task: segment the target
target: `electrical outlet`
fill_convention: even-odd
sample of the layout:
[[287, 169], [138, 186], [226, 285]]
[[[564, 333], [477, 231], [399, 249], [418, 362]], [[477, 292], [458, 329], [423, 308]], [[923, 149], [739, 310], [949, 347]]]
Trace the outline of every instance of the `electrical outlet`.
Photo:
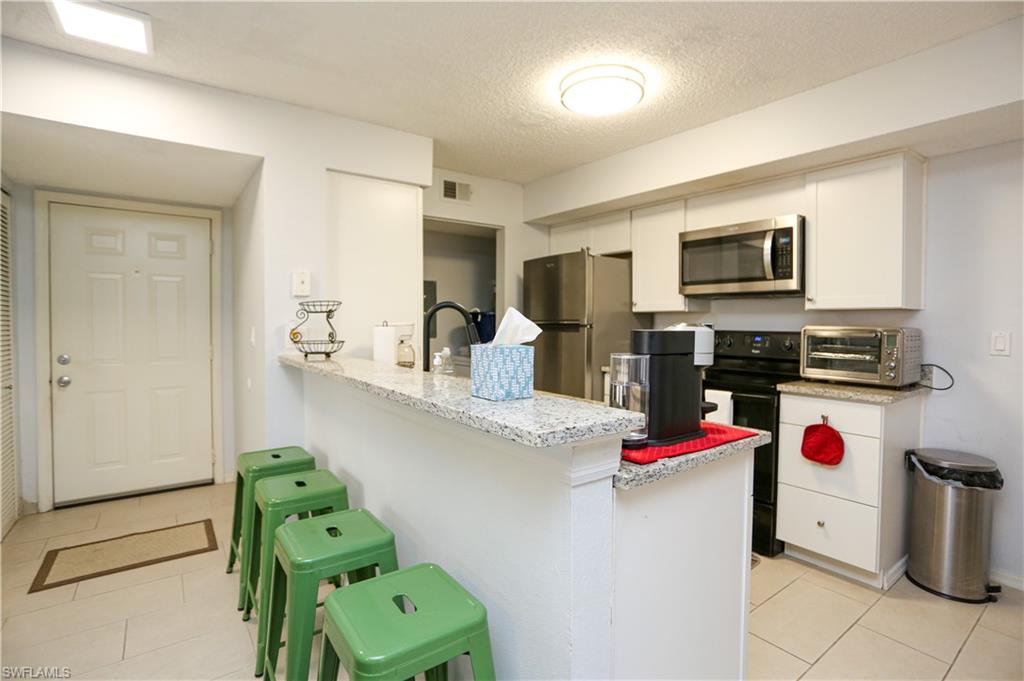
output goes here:
[[1011, 351], [1012, 334], [1010, 331], [996, 330], [992, 330], [990, 338], [990, 354], [994, 356], [1011, 356]]
[[308, 271], [298, 270], [292, 272], [292, 297], [307, 297], [311, 295], [311, 273]]

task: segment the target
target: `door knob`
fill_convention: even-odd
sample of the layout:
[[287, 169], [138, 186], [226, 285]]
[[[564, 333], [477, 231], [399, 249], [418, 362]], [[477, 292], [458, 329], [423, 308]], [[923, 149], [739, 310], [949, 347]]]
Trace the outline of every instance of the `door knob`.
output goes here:
[[71, 360], [70, 356], [66, 354], [62, 354], [57, 357], [57, 363], [61, 365], [66, 365], [70, 364]]
[[817, 525], [819, 528], [823, 528], [825, 525], [825, 521], [821, 520], [819, 520], [817, 521]]
[[57, 385], [60, 387], [66, 387], [68, 386], [73, 382], [69, 376], [60, 376], [57, 380]]

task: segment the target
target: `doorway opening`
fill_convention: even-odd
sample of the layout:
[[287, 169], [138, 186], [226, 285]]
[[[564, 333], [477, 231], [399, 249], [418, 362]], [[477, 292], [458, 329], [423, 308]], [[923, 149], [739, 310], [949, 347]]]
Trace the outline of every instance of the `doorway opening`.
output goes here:
[[[424, 218], [423, 250], [424, 292], [424, 310], [441, 301], [455, 301], [472, 313], [483, 343], [489, 341], [493, 336], [496, 321], [499, 239], [500, 228], [433, 218]], [[457, 314], [441, 314], [434, 317], [430, 330], [429, 354], [422, 359], [428, 364], [434, 354], [448, 347], [452, 354], [456, 375], [469, 376], [470, 356], [469, 340], [463, 320]]]

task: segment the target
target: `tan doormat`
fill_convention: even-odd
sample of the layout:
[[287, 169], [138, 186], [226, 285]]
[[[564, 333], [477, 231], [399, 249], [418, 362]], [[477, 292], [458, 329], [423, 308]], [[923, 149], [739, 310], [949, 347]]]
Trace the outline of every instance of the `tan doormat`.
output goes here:
[[201, 521], [144, 532], [130, 534], [105, 540], [52, 550], [46, 553], [42, 564], [30, 588], [29, 593], [40, 591], [119, 572], [215, 550], [218, 548], [211, 519]]

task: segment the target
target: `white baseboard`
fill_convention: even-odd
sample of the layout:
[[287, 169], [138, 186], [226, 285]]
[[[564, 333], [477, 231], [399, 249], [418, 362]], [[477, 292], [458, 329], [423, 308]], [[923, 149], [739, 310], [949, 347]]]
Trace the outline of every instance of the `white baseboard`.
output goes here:
[[887, 591], [890, 588], [903, 576], [907, 569], [908, 561], [908, 556], [904, 555], [899, 561], [883, 573], [883, 581], [882, 588]]
[[1024, 575], [1016, 575], [1000, 570], [990, 570], [990, 582], [1001, 585], [1005, 587], [1012, 588], [1020, 591], [1024, 591]]

